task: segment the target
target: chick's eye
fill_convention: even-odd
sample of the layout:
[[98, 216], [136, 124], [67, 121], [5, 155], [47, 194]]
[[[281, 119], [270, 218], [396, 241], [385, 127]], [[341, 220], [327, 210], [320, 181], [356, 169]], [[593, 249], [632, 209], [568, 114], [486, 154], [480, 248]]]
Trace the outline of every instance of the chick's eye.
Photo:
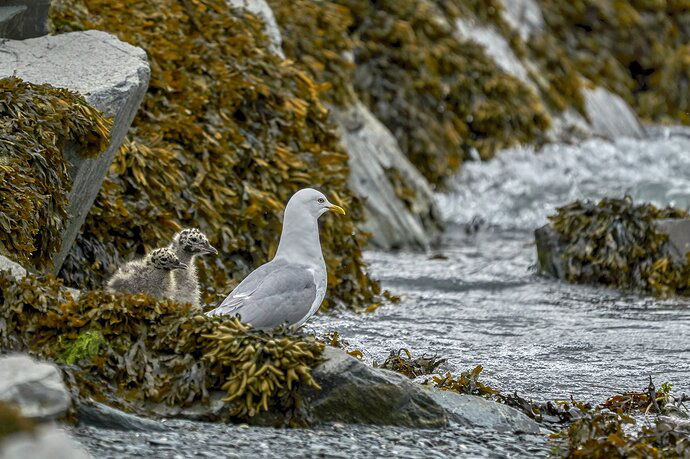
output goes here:
[[322, 203], [323, 203], [326, 201], [322, 198], [318, 198], [317, 202]]

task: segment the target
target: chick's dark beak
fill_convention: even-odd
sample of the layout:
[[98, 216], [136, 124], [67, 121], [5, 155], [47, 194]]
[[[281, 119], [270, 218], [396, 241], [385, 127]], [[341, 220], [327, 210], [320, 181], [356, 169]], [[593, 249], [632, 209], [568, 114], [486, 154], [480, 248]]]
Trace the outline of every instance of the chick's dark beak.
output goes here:
[[215, 248], [209, 243], [207, 243], [205, 249], [206, 253], [208, 254], [212, 254], [216, 255], [218, 254], [218, 250]]
[[188, 267], [188, 265], [180, 261], [177, 261], [175, 265], [175, 269], [187, 269]]

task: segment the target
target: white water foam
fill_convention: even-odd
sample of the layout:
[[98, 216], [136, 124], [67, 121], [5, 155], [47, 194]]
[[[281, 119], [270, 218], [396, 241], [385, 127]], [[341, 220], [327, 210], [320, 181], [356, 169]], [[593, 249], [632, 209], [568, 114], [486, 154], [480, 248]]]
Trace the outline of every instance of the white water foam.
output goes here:
[[629, 194], [637, 202], [645, 201], [664, 206], [668, 204], [690, 210], [690, 139], [684, 131], [677, 135], [668, 135], [671, 130], [658, 130], [659, 135], [641, 140], [622, 138], [612, 142], [594, 138], [577, 145], [551, 144], [536, 152], [530, 146], [505, 150], [491, 161], [465, 163], [462, 170], [452, 181], [450, 193], [436, 195], [444, 217], [448, 222], [464, 224], [478, 218], [490, 225], [508, 229], [533, 229], [545, 223], [546, 217], [554, 212], [557, 207], [578, 199], [598, 199], [604, 197], [619, 197]]

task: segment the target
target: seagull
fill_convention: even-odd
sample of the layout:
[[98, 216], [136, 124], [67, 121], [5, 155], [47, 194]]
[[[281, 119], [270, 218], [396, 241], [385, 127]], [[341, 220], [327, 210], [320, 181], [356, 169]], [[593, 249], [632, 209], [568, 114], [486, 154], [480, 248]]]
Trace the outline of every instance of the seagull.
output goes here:
[[320, 244], [318, 222], [319, 217], [329, 211], [344, 215], [345, 211], [340, 207], [329, 202], [325, 195], [315, 189], [307, 188], [295, 193], [287, 203], [279, 245], [274, 258], [249, 274], [224, 300], [219, 306], [206, 314], [210, 316], [223, 315], [239, 315], [241, 321], [261, 330], [267, 330], [286, 324], [295, 329], [299, 328], [318, 310], [325, 295], [327, 283], [326, 267]]
[[196, 228], [186, 228], [174, 235], [173, 240], [168, 248], [173, 251], [179, 260], [184, 264], [189, 265], [187, 269], [173, 271], [173, 276], [175, 283], [171, 299], [180, 303], [190, 303], [197, 308], [200, 304], [200, 294], [198, 277], [195, 262], [195, 257], [210, 254], [217, 254], [218, 252], [210, 243], [206, 235]]
[[119, 268], [108, 282], [106, 290], [111, 292], [132, 293], [146, 293], [159, 299], [169, 299], [175, 287], [172, 271], [179, 269], [187, 269], [188, 265], [180, 261], [172, 250], [165, 248], [160, 248], [152, 251], [142, 259], [132, 261]]

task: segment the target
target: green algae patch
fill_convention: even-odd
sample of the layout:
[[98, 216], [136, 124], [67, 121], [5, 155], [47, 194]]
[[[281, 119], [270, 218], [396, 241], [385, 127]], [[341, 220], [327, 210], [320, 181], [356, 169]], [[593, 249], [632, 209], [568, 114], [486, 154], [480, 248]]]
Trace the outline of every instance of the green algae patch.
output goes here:
[[0, 401], [0, 447], [5, 438], [14, 434], [21, 433], [26, 433], [33, 434], [35, 431], [35, 426], [33, 422], [23, 417], [18, 409], [13, 405], [3, 401]]
[[603, 285], [621, 289], [644, 290], [660, 295], [680, 294], [687, 296], [690, 292], [690, 265], [687, 260], [680, 264], [672, 257], [668, 241], [668, 236], [657, 228], [653, 221], [663, 219], [688, 218], [688, 212], [672, 208], [659, 209], [650, 204], [635, 205], [631, 198], [621, 199], [606, 198], [597, 203], [586, 201], [578, 201], [558, 209], [556, 214], [549, 217], [550, 223], [560, 236], [565, 246], [562, 256], [565, 262], [566, 279], [572, 282]]
[[62, 235], [67, 217], [68, 195], [72, 184], [68, 165], [63, 156], [63, 150], [69, 144], [75, 145], [83, 156], [90, 158], [95, 157], [107, 148], [110, 140], [111, 121], [103, 116], [101, 112], [87, 104], [81, 96], [71, 91], [46, 85], [31, 84], [15, 77], [0, 80], [0, 253], [27, 267], [42, 269], [52, 266], [51, 256], [60, 249]]
[[560, 48], [564, 50], [579, 72], [594, 83], [605, 87], [621, 96], [634, 107], [639, 115], [648, 120], [666, 122], [690, 122], [687, 115], [690, 110], [690, 94], [688, 85], [687, 44], [690, 40], [690, 4], [686, 1], [590, 0], [562, 1], [538, 0], [547, 26], [546, 35], [554, 38]]
[[[90, 358], [74, 358], [71, 365], [61, 364], [68, 383], [79, 399], [92, 398], [128, 411], [147, 415], [151, 406], [159, 405], [180, 408], [207, 403], [212, 392], [224, 391], [227, 395], [223, 417], [240, 422], [268, 409], [281, 415], [299, 408], [298, 389], [303, 386], [319, 388], [311, 376], [311, 369], [320, 363], [323, 346], [312, 337], [299, 335], [280, 329], [268, 334], [251, 329], [236, 318], [208, 318], [190, 306], [156, 300], [145, 295], [121, 295], [97, 291], [84, 292], [75, 301], [57, 278], [30, 276], [17, 280], [4, 270], [0, 274], [0, 348], [29, 353], [38, 357], [61, 362], [66, 342], [89, 344], [100, 340], [98, 353]], [[94, 338], [96, 333], [104, 339]]]
[[457, 39], [451, 26], [443, 16], [444, 11], [433, 3], [423, 0], [390, 0], [375, 2], [364, 0], [338, 0], [335, 2], [348, 8], [352, 16], [351, 36], [355, 42], [355, 89], [360, 98], [394, 135], [405, 154], [432, 184], [440, 185], [458, 169], [463, 160], [470, 157], [491, 158], [496, 151], [516, 144], [538, 141], [549, 125], [550, 120], [537, 96], [520, 81], [502, 71], [477, 43]]
[[284, 205], [295, 190], [308, 186], [322, 189], [331, 199], [348, 210], [347, 218], [324, 217], [321, 235], [329, 277], [329, 295], [323, 306], [362, 309], [375, 302], [380, 286], [366, 274], [361, 251], [367, 239], [355, 227], [363, 217], [362, 206], [348, 188], [348, 160], [319, 93], [324, 89], [303, 69], [270, 53], [262, 24], [256, 16], [229, 7], [224, 0], [137, 0], [133, 1], [67, 0], [53, 2], [51, 13], [52, 26], [59, 32], [82, 29], [101, 29], [147, 51], [152, 71], [147, 95], [129, 133], [129, 140], [118, 154], [82, 230], [59, 275], [70, 285], [85, 288], [99, 288], [120, 263], [166, 243], [180, 227], [191, 226], [201, 228], [221, 255], [199, 259], [198, 266], [205, 302], [216, 302], [253, 269], [268, 260], [276, 251]]
[[106, 344], [103, 335], [98, 331], [85, 331], [77, 337], [74, 341], [64, 344], [65, 349], [57, 360], [70, 366], [79, 362], [93, 360], [99, 353], [102, 347]]

